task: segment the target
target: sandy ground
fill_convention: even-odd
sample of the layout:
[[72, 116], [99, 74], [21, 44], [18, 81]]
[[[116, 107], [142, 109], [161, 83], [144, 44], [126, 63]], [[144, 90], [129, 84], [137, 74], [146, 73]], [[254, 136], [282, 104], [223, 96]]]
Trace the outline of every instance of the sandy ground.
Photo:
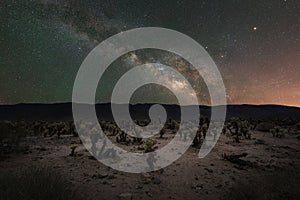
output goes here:
[[[13, 173], [22, 168], [40, 164], [50, 166], [59, 171], [72, 183], [74, 188], [86, 199], [162, 199], [160, 200], [169, 199], [228, 199], [230, 194], [235, 191], [244, 184], [246, 188], [239, 189], [251, 193], [251, 191], [261, 190], [265, 193], [276, 192], [271, 189], [269, 191], [262, 189], [265, 185], [271, 184], [274, 180], [267, 177], [277, 177], [278, 174], [296, 174], [294, 177], [289, 175], [284, 175], [283, 179], [292, 185], [296, 178], [296, 184], [299, 184], [300, 154], [300, 142], [295, 135], [287, 135], [281, 139], [272, 137], [271, 133], [265, 133], [256, 131], [252, 133], [252, 140], [243, 140], [239, 143], [234, 143], [232, 139], [224, 135], [221, 136], [213, 150], [207, 157], [200, 159], [197, 157], [198, 149], [192, 147], [178, 160], [171, 165], [159, 171], [145, 174], [132, 174], [116, 171], [108, 167], [93, 159], [81, 144], [76, 150], [76, 156], [73, 157], [69, 156], [71, 142], [79, 143], [79, 138], [75, 138], [71, 136], [64, 136], [60, 139], [56, 138], [30, 137], [26, 138], [25, 144], [29, 145], [29, 151], [25, 154], [15, 154], [0, 162], [0, 173]], [[224, 153], [228, 155], [233, 154], [249, 153], [243, 159], [251, 162], [252, 166], [245, 166], [233, 163], [221, 157]], [[171, 134], [167, 134], [165, 139], [158, 139], [160, 145], [167, 143], [171, 138]], [[257, 139], [265, 140], [265, 144], [256, 144]], [[279, 178], [279, 183], [283, 178]], [[293, 182], [288, 180], [293, 178]], [[293, 196], [288, 198], [293, 200]]]

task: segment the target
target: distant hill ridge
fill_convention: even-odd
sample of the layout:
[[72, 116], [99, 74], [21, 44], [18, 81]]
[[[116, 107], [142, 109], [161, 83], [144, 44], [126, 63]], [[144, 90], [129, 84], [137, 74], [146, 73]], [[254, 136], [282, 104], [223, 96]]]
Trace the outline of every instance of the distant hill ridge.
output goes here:
[[[46, 104], [34, 103], [32, 104], [0, 105], [0, 120], [36, 120], [59, 121], [70, 121], [73, 119], [72, 114], [72, 103], [62, 103]], [[227, 105], [227, 118], [234, 117], [239, 117], [247, 119], [251, 118], [254, 119], [260, 119], [269, 120], [276, 119], [283, 120], [281, 119], [291, 118], [296, 120], [300, 120], [300, 108], [280, 105], [250, 105], [244, 104], [242, 105]], [[130, 111], [134, 119], [142, 119], [147, 118], [149, 109], [154, 103], [152, 104], [138, 104], [130, 105]], [[112, 120], [111, 107], [111, 103], [105, 103], [101, 104], [96, 104], [96, 111], [99, 119]], [[177, 105], [162, 104], [165, 108], [168, 114], [168, 118], [177, 119], [180, 117], [180, 107]], [[205, 106], [199, 105], [201, 116], [210, 116], [211, 106]], [[129, 106], [126, 104], [116, 104], [116, 106]], [[191, 109], [196, 106], [184, 106]], [[78, 104], [81, 106], [93, 106], [91, 105]]]

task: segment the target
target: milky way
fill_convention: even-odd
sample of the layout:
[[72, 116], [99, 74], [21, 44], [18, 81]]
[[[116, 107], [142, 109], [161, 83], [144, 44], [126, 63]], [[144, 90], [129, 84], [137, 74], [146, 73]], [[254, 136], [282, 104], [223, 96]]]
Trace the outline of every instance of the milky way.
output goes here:
[[[1, 54], [0, 61], [1, 70], [0, 75], [0, 104], [7, 104], [35, 102], [47, 103], [71, 101], [73, 83], [77, 72], [84, 58], [95, 46], [108, 37], [120, 32], [134, 28], [147, 26], [162, 27], [176, 30], [186, 34], [194, 39], [204, 47], [215, 61], [224, 80], [229, 104], [276, 104], [300, 106], [300, 3], [296, 0], [275, 0], [255, 1], [251, 0], [201, 1], [170, 0], [166, 1], [86, 0], [72, 0], [13, 1], [5, 0], [0, 3], [0, 50]], [[149, 50], [133, 52], [118, 59], [110, 68], [103, 79], [103, 84], [99, 86], [96, 101], [101, 102], [106, 102], [110, 100], [110, 93], [118, 78], [133, 66], [153, 62], [159, 62], [172, 66], [189, 79], [195, 88], [201, 104], [209, 104], [209, 97], [200, 74], [197, 74], [189, 64], [177, 56], [169, 53]], [[171, 94], [169, 99], [162, 95], [157, 95], [153, 97], [146, 95], [149, 101], [168, 102], [175, 103]], [[179, 88], [184, 87], [176, 77], [168, 74], [165, 81], [171, 81]], [[146, 101], [137, 94], [137, 101]]]

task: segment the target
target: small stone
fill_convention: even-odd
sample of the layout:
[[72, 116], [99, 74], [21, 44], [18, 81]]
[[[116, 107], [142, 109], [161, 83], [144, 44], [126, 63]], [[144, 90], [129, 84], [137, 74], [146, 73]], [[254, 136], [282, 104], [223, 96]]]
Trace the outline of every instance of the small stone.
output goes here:
[[122, 193], [118, 196], [120, 200], [132, 200], [132, 194], [130, 193]]
[[161, 180], [158, 178], [153, 178], [152, 181], [152, 183], [157, 185], [161, 183]]
[[93, 156], [89, 156], [87, 157], [91, 160], [95, 160], [97, 159]]
[[255, 144], [265, 144], [266, 142], [264, 140], [260, 139], [256, 139], [255, 142]]
[[196, 190], [200, 190], [203, 189], [203, 185], [199, 184], [194, 184], [193, 183], [192, 188]]
[[204, 168], [205, 170], [211, 173], [213, 173], [213, 170], [206, 168]]
[[145, 193], [150, 197], [154, 196], [148, 191]]
[[93, 177], [94, 178], [102, 179], [107, 177], [109, 175], [105, 173], [101, 174], [102, 173], [98, 174], [94, 174]]
[[136, 149], [141, 150], [145, 150], [144, 147], [139, 147]]
[[151, 176], [151, 175], [147, 173], [144, 173], [140, 175], [144, 178], [150, 178]]
[[143, 186], [142, 185], [138, 185], [138, 184], [134, 187], [137, 189], [143, 189]]
[[108, 175], [107, 178], [110, 179], [115, 179], [117, 177], [115, 175], [111, 174], [112, 175]]

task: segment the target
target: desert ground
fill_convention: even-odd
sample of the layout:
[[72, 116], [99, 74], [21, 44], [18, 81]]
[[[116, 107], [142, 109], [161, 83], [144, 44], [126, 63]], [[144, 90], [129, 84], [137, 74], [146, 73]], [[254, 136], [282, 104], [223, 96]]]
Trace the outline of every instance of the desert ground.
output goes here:
[[[2, 136], [1, 140], [0, 183], [1, 190], [0, 195], [1, 199], [36, 199], [37, 193], [45, 193], [50, 200], [49, 194], [58, 193], [67, 193], [71, 195], [54, 195], [53, 199], [143, 199], [147, 200], [154, 199], [232, 199], [295, 199], [299, 196], [300, 172], [300, 131], [296, 124], [281, 126], [281, 131], [277, 130], [278, 134], [274, 134], [276, 127], [268, 130], [268, 124], [261, 122], [257, 126], [248, 129], [249, 137], [239, 135], [238, 141], [232, 133], [225, 129], [212, 151], [203, 159], [198, 158], [199, 147], [190, 147], [182, 157], [168, 167], [158, 171], [140, 174], [134, 174], [117, 171], [106, 166], [95, 159], [85, 148], [77, 136], [67, 131], [60, 134], [44, 134], [41, 129], [33, 128], [30, 132], [27, 124], [27, 132], [17, 139], [12, 136], [16, 131], [9, 137]], [[159, 148], [171, 141], [174, 135], [169, 129], [162, 136], [158, 134], [152, 138], [157, 142], [153, 148]], [[127, 150], [145, 149], [144, 142], [137, 144], [125, 142], [117, 144]], [[25, 189], [30, 191], [30, 197], [20, 194]], [[114, 142], [118, 136], [111, 134], [110, 139]], [[25, 125], [17, 131], [24, 131]], [[35, 121], [29, 127], [34, 127]]]

